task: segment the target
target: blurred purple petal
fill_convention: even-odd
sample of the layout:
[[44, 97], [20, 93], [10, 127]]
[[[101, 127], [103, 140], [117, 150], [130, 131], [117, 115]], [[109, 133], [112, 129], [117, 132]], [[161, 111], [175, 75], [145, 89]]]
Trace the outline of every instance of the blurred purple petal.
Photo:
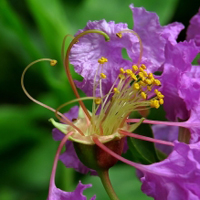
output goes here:
[[[83, 185], [80, 181], [76, 188], [73, 192], [66, 192], [61, 190], [55, 186], [55, 184], [51, 186], [51, 190], [50, 192], [47, 200], [87, 200], [87, 197], [83, 195], [83, 191], [88, 188], [92, 186], [91, 184]], [[89, 200], [95, 200], [96, 198], [96, 196], [94, 196]]]
[[200, 200], [200, 192], [199, 188], [200, 182], [200, 143], [192, 145], [188, 145], [183, 143], [176, 142], [173, 152], [169, 156], [168, 158], [161, 162], [146, 166], [147, 171], [144, 173], [144, 177], [141, 178], [142, 184], [142, 191], [156, 200], [161, 200], [159, 199], [166, 200]]

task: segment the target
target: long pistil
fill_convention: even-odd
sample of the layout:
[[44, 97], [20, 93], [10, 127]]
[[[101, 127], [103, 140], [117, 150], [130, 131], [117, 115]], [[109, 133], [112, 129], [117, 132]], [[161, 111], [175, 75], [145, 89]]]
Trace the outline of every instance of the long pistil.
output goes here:
[[[108, 40], [110, 39], [108, 35], [102, 31], [97, 30], [93, 29], [92, 30], [88, 30], [81, 33], [74, 38], [71, 42], [67, 50], [66, 54], [65, 63], [64, 61], [65, 65], [65, 68], [67, 76], [69, 80], [69, 82], [76, 97], [79, 98], [80, 98], [80, 96], [78, 92], [74, 82], [71, 75], [69, 67], [69, 56], [71, 49], [75, 43], [77, 43], [79, 38], [80, 38], [87, 34], [92, 33], [96, 33], [101, 35], [104, 36], [106, 41], [110, 41]], [[84, 104], [80, 99], [79, 103], [89, 120], [91, 120], [91, 117]]]

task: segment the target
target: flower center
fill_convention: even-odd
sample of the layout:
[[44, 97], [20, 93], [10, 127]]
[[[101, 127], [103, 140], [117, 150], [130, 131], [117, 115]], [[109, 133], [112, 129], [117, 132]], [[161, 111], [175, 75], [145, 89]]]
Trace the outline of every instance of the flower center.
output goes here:
[[[103, 73], [103, 69], [106, 62], [109, 62], [107, 58], [102, 57], [98, 60], [99, 66], [97, 70], [96, 74], [94, 78], [93, 95], [96, 99], [93, 102], [92, 116], [91, 121], [91, 125], [89, 128], [89, 133], [93, 134], [102, 135], [110, 135], [118, 131], [118, 129], [129, 129], [125, 121], [128, 117], [132, 111], [137, 111], [152, 108], [159, 108], [164, 102], [164, 95], [157, 89], [162, 83], [157, 79], [156, 79], [152, 73], [147, 73], [145, 64], [142, 64], [139, 68], [137, 65], [133, 65], [131, 69], [120, 68], [118, 76], [111, 87], [109, 92], [105, 95], [103, 95], [102, 88], [102, 82], [108, 77]], [[96, 97], [96, 91], [99, 86], [100, 96]], [[96, 80], [99, 73], [99, 81]]]

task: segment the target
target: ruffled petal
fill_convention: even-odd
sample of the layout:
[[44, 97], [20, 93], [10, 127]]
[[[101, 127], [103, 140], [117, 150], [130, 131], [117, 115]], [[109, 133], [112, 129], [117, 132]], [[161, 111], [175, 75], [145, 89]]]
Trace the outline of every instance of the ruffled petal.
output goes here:
[[180, 85], [184, 82], [183, 77], [184, 79], [183, 74], [191, 71], [192, 67], [191, 63], [193, 59], [194, 59], [198, 52], [198, 50], [195, 45], [193, 41], [187, 42], [186, 41], [173, 45], [169, 43], [166, 46], [165, 54], [166, 56], [166, 60], [163, 66], [163, 72], [161, 76], [162, 87], [160, 89], [165, 96], [165, 101], [164, 108], [166, 112], [166, 116], [169, 120], [176, 121], [179, 119], [186, 120], [189, 118], [190, 111], [188, 111], [187, 107], [187, 103], [180, 95], [179, 96], [182, 85]]
[[[80, 181], [76, 188], [73, 192], [66, 192], [61, 190], [55, 186], [55, 184], [54, 183], [51, 187], [51, 190], [49, 196], [47, 200], [87, 200], [87, 198], [84, 194], [83, 196], [83, 191], [88, 188], [92, 186], [91, 184], [83, 185]], [[96, 198], [96, 196], [94, 196], [89, 200], [95, 200]]]
[[[127, 24], [120, 23], [116, 24], [112, 21], [107, 23], [104, 19], [99, 21], [89, 21], [84, 29], [79, 31], [77, 34], [84, 31], [92, 29], [96, 29], [106, 32], [110, 38], [110, 41], [106, 42], [103, 36], [95, 33], [91, 33], [86, 35], [79, 39], [79, 42], [72, 47], [70, 57], [70, 64], [74, 65], [75, 71], [81, 75], [84, 79], [83, 82], [76, 82], [78, 87], [85, 92], [88, 96], [92, 95], [95, 73], [96, 75], [99, 64], [98, 61], [101, 57], [105, 57], [109, 60], [104, 65], [102, 72], [108, 77], [102, 81], [102, 88], [103, 94], [106, 94], [109, 90], [117, 76], [118, 76], [120, 67], [124, 67], [126, 68], [131, 66], [131, 61], [123, 59], [121, 52], [123, 48], [130, 49], [132, 45], [131, 39], [132, 35], [130, 34], [125, 34], [121, 39], [116, 36], [116, 33], [125, 29], [128, 29]], [[98, 96], [99, 92], [97, 87], [96, 95]], [[97, 80], [100, 78], [97, 76]]]
[[156, 200], [171, 200], [171, 199], [178, 200], [196, 200], [200, 199], [200, 192], [199, 188], [200, 182], [200, 143], [189, 145], [182, 143], [176, 142], [173, 152], [169, 156], [168, 158], [161, 162], [146, 166], [146, 170], [143, 177], [141, 178], [142, 184], [142, 191]]
[[[133, 13], [134, 26], [133, 30], [138, 33], [141, 38], [143, 45], [144, 51], [143, 49], [143, 54], [142, 63], [146, 64], [147, 67], [148, 65], [148, 71], [154, 72], [159, 70], [165, 59], [164, 51], [165, 53], [165, 46], [167, 42], [176, 43], [176, 39], [178, 35], [180, 32], [184, 27], [182, 24], [178, 23], [173, 23], [166, 26], [161, 26], [159, 22], [159, 19], [156, 13], [146, 11], [144, 8], [136, 8], [132, 5], [130, 5], [130, 7]], [[135, 45], [133, 45], [133, 51], [134, 53], [139, 51], [139, 48]], [[131, 54], [131, 58], [135, 58], [135, 54]]]
[[199, 48], [200, 51], [200, 8], [198, 12], [195, 16], [194, 15], [190, 21], [190, 24], [187, 30], [187, 40], [189, 40], [194, 39], [194, 40], [196, 44]]

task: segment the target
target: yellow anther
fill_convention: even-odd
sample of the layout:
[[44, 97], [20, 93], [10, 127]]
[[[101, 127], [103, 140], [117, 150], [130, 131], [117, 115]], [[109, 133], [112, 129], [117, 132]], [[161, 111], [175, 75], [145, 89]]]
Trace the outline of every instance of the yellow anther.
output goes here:
[[159, 92], [158, 89], [156, 89], [153, 91], [157, 94]]
[[138, 80], [135, 74], [133, 72], [131, 75], [132, 79], [134, 79], [136, 82]]
[[160, 106], [161, 105], [163, 105], [164, 104], [164, 100], [163, 99], [159, 99]]
[[138, 66], [137, 65], [133, 65], [132, 68], [135, 72], [136, 71], [138, 70]]
[[146, 66], [143, 64], [142, 63], [141, 68], [146, 69]]
[[96, 102], [94, 103], [98, 105], [101, 104], [102, 101], [101, 98], [96, 98], [94, 101]]
[[138, 83], [134, 83], [133, 85], [134, 89], [139, 90], [140, 89], [140, 85]]
[[125, 72], [126, 71], [122, 68], [120, 68], [120, 71], [123, 75]]
[[143, 71], [144, 76], [147, 77], [148, 77], [148, 75], [146, 71]]
[[122, 34], [121, 33], [117, 33], [116, 35], [117, 37], [122, 38]]
[[138, 74], [140, 78], [144, 78], [144, 74], [141, 72], [138, 73]]
[[129, 76], [130, 75], [133, 73], [131, 69], [127, 69], [126, 72]]
[[161, 99], [165, 98], [164, 97], [164, 95], [159, 91], [156, 93], [158, 98]]
[[101, 57], [98, 61], [98, 63], [103, 64], [106, 62], [108, 62], [107, 58], [103, 57]]
[[160, 106], [159, 101], [157, 100], [151, 100], [150, 105], [152, 107], [158, 109]]
[[50, 63], [51, 66], [55, 66], [57, 64], [57, 60], [51, 60]]
[[142, 81], [141, 81], [138, 83], [142, 86], [146, 86], [146, 84]]
[[153, 83], [155, 79], [153, 78], [155, 77], [151, 78], [151, 82]]
[[155, 85], [160, 86], [161, 84], [160, 80], [156, 79], [155, 78], [154, 83]]
[[154, 78], [153, 74], [151, 73], [149, 73], [148, 76], [149, 80], [150, 79]]
[[141, 96], [143, 99], [147, 99], [147, 94], [145, 92], [141, 92]]
[[100, 76], [102, 79], [106, 79], [106, 75], [103, 73], [101, 73]]
[[147, 78], [147, 80], [146, 78], [144, 82], [148, 84], [148, 85], [152, 84], [151, 80]]
[[118, 75], [119, 79], [124, 80], [125, 79], [125, 75], [124, 74], [120, 74]]
[[150, 91], [152, 90], [151, 86], [147, 86], [147, 90]]
[[115, 88], [113, 89], [114, 93], [119, 93], [121, 92], [117, 89], [119, 88]]
[[139, 69], [140, 72], [143, 72], [144, 70], [141, 66]]

